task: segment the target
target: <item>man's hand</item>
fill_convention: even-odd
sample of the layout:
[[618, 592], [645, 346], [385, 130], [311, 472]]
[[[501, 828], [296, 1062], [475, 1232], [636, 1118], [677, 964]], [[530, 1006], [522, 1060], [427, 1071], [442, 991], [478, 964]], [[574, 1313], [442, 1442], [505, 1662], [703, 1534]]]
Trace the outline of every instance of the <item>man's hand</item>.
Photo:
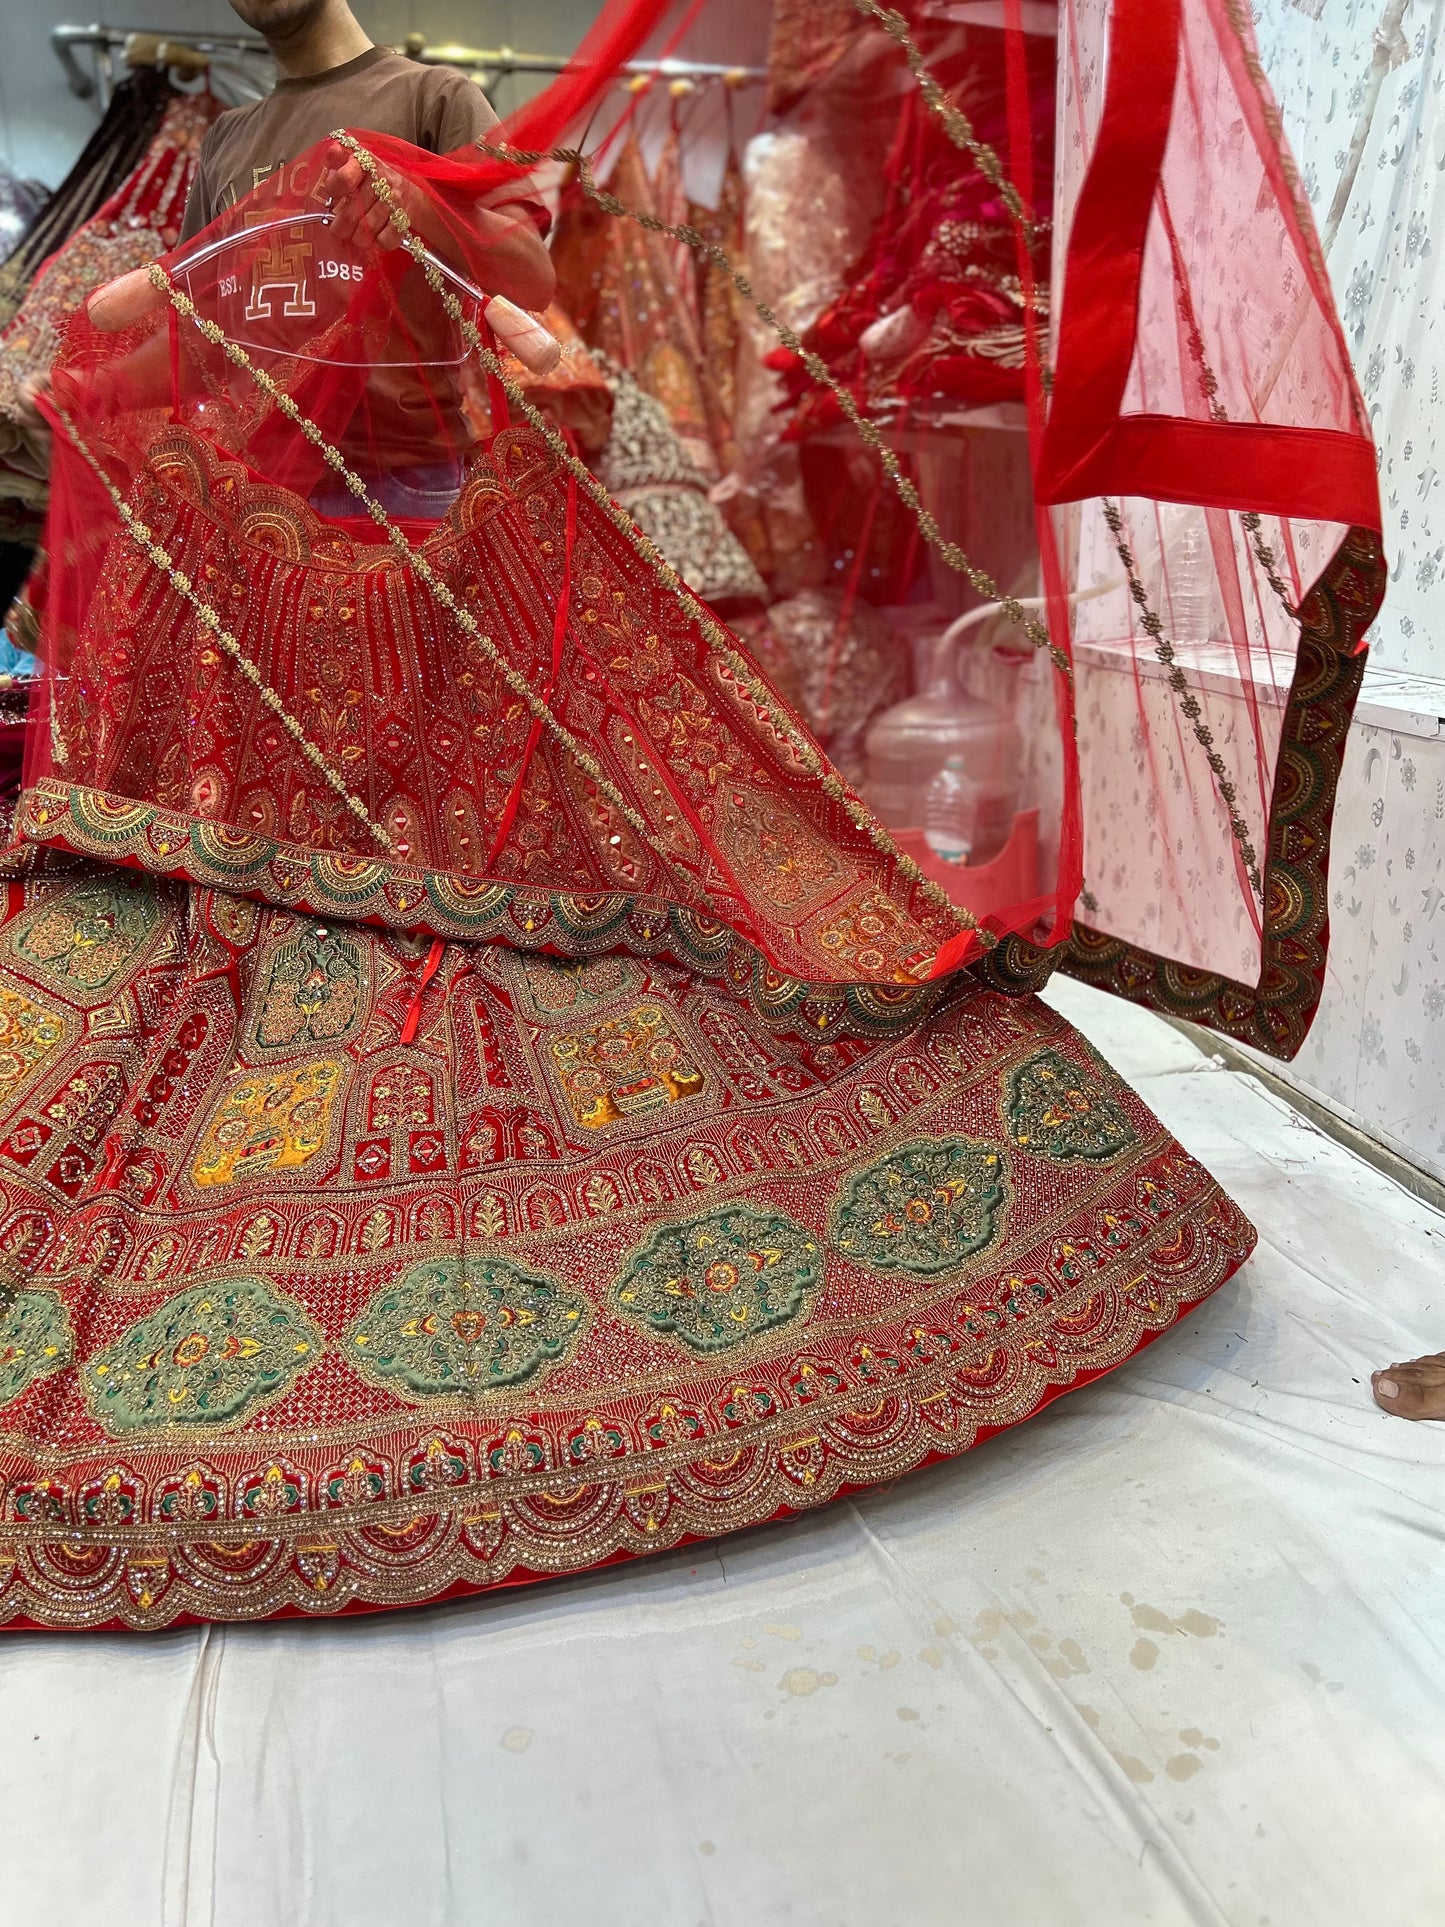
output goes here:
[[21, 384], [18, 393], [17, 418], [20, 424], [41, 448], [48, 447], [51, 437], [51, 425], [36, 405], [38, 398], [49, 394], [51, 383], [50, 373], [48, 369], [29, 375]]
[[[457, 235], [447, 226], [431, 197], [413, 184], [386, 177], [391, 198], [418, 237], [452, 267], [465, 267], [487, 294], [501, 294], [526, 311], [541, 312], [554, 299], [556, 282], [551, 256], [525, 211], [518, 206], [476, 207], [470, 214], [465, 263], [458, 261]], [[389, 207], [357, 157], [338, 145], [332, 148], [334, 161], [320, 184], [333, 205], [332, 237], [338, 241], [374, 242], [387, 250], [400, 246], [402, 238]]]
[[[401, 245], [403, 236], [393, 219], [392, 206], [382, 199], [376, 184], [357, 157], [338, 145], [332, 149], [333, 160], [318, 186], [329, 197], [332, 207], [331, 237], [340, 243], [355, 240], [364, 247], [369, 241], [389, 250]], [[441, 237], [427, 231], [437, 225], [434, 219], [429, 222], [426, 197], [406, 183], [387, 180], [392, 202], [401, 209], [413, 228], [428, 246]]]
[[100, 332], [117, 332], [130, 326], [166, 303], [164, 291], [155, 285], [147, 268], [137, 268], [93, 291], [87, 300], [86, 311], [92, 325]]

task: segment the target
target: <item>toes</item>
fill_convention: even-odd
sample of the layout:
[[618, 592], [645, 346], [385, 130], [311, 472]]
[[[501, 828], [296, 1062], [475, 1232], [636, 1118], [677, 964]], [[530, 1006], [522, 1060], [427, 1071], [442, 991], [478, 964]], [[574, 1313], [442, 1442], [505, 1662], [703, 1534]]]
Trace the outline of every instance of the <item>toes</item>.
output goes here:
[[1400, 1389], [1398, 1381], [1389, 1376], [1388, 1372], [1382, 1371], [1371, 1374], [1372, 1392], [1376, 1403], [1386, 1412], [1398, 1412], [1399, 1408], [1398, 1402]]
[[1386, 1412], [1411, 1420], [1445, 1420], [1445, 1378], [1437, 1371], [1422, 1371], [1416, 1363], [1392, 1366], [1371, 1376], [1371, 1384], [1376, 1403]]

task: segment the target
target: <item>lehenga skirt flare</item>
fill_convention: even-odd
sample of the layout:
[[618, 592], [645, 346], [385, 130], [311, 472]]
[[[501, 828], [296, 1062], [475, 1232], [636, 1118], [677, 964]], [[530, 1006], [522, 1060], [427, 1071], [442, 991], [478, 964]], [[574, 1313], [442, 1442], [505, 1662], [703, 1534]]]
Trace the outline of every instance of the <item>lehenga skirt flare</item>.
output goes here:
[[[157, 438], [130, 503], [184, 576], [190, 599], [127, 532], [116, 533], [43, 724], [48, 762], [19, 803], [0, 944], [0, 1614], [11, 1626], [139, 1627], [389, 1608], [586, 1568], [777, 1519], [960, 1452], [1130, 1357], [1228, 1278], [1253, 1243], [1239, 1210], [1066, 1021], [1000, 974], [939, 967], [960, 937], [757, 679], [646, 566], [530, 429], [501, 432], [425, 550], [428, 579], [178, 427]], [[364, 804], [348, 812], [195, 614], [195, 584]], [[589, 769], [535, 721], [438, 596], [443, 582], [592, 759]], [[361, 819], [386, 825], [385, 859]]]

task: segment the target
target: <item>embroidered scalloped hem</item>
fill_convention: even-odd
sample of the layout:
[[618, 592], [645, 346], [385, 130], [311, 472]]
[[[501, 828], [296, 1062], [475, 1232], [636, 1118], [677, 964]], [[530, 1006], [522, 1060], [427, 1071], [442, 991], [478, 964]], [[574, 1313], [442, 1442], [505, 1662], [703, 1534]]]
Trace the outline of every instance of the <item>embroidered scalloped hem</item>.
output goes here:
[[0, 1623], [78, 1629], [385, 1609], [565, 1573], [754, 1526], [958, 1453], [1126, 1359], [1226, 1279], [1251, 1250], [1254, 1232], [1214, 1182], [1067, 1022], [1033, 996], [1006, 996], [962, 976], [907, 1033], [871, 1038], [769, 1022], [741, 995], [670, 960], [616, 951], [569, 962], [496, 943], [438, 943], [357, 923], [327, 923], [225, 894], [86, 865], [11, 881], [0, 927]]

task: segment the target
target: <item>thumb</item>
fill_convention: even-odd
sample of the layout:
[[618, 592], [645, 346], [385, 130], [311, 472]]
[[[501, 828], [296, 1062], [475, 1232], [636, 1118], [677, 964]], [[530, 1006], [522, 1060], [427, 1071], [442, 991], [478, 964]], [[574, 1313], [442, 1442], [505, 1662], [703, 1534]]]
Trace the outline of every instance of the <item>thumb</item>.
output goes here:
[[165, 298], [161, 290], [155, 287], [146, 268], [137, 268], [95, 290], [86, 301], [86, 313], [93, 326], [101, 332], [117, 332], [131, 325], [162, 305]]

